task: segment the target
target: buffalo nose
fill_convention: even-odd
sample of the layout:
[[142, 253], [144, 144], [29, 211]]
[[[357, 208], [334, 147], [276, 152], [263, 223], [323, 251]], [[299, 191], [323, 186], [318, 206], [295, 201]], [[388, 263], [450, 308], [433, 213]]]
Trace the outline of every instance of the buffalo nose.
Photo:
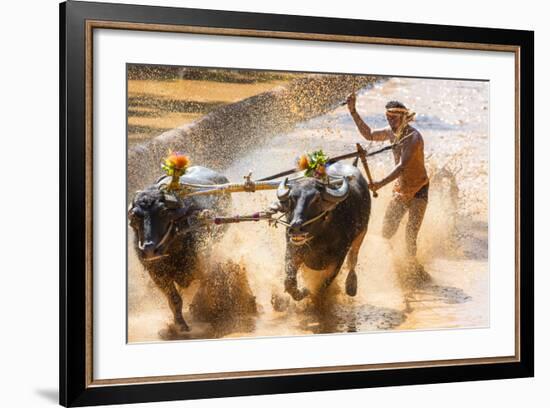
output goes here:
[[303, 220], [299, 218], [298, 219], [294, 219], [291, 223], [291, 228], [295, 230], [300, 230], [303, 224]]
[[155, 246], [154, 242], [150, 241], [146, 241], [143, 245], [143, 252], [147, 255], [153, 255], [155, 247]]

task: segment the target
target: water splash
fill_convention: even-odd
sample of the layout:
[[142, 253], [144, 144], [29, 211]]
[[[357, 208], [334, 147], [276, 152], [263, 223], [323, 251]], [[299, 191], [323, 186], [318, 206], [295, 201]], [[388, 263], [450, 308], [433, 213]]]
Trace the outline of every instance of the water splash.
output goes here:
[[191, 151], [193, 161], [220, 171], [224, 169], [255, 146], [261, 146], [274, 135], [291, 131], [296, 124], [323, 114], [331, 110], [349, 94], [354, 90], [374, 83], [377, 78], [368, 76], [335, 75], [313, 74], [292, 81], [286, 85], [245, 99], [236, 103], [220, 106], [192, 123], [166, 132], [144, 143], [130, 147], [128, 153], [128, 194], [152, 182], [157, 175], [159, 163], [169, 148], [186, 152]]

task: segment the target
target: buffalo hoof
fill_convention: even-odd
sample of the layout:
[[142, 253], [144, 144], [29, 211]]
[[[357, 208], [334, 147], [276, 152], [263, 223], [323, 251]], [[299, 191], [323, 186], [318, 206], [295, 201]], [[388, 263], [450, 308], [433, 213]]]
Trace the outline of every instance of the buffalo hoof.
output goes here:
[[297, 301], [301, 301], [302, 300], [310, 295], [310, 291], [306, 288], [305, 288], [301, 290], [296, 289], [292, 290], [287, 290], [287, 291], [293, 299], [293, 300]]
[[299, 301], [303, 299], [308, 296], [309, 296], [310, 292], [307, 288], [302, 289], [298, 289], [297, 285], [297, 281], [296, 278], [286, 278], [285, 281], [285, 290], [295, 301]]
[[423, 266], [419, 264], [416, 269], [416, 275], [421, 284], [428, 284], [432, 282], [433, 280], [432, 276], [428, 273], [425, 270]]
[[347, 276], [346, 280], [345, 285], [346, 294], [351, 297], [355, 296], [357, 292], [357, 276], [355, 272], [356, 271], [350, 271]]
[[298, 291], [297, 296], [292, 296], [295, 301], [300, 301], [310, 295], [310, 291], [306, 288], [302, 289], [303, 290]]
[[187, 337], [188, 333], [190, 332], [190, 328], [187, 324], [183, 323], [184, 324], [170, 324], [167, 328], [163, 329], [158, 332], [160, 338], [164, 340], [175, 340]]
[[271, 304], [272, 306], [274, 311], [279, 312], [284, 312], [288, 310], [290, 303], [288, 296], [284, 296], [274, 293], [273, 292], [271, 299]]
[[408, 273], [409, 277], [408, 280], [409, 286], [413, 287], [420, 288], [432, 283], [433, 279], [429, 273], [425, 269], [421, 264], [414, 260], [408, 266]]

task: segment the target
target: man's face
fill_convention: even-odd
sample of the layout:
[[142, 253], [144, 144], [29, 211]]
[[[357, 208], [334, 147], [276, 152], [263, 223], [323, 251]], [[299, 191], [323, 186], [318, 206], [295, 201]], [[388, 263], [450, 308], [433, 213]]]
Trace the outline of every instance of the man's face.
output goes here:
[[393, 131], [397, 131], [399, 128], [402, 122], [403, 116], [402, 114], [391, 113], [387, 112], [386, 115], [387, 120], [390, 126]]

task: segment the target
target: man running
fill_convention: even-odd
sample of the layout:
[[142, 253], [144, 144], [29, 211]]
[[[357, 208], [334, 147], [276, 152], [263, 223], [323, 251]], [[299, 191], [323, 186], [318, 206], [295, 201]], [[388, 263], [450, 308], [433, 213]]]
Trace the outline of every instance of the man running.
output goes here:
[[381, 129], [372, 130], [361, 118], [356, 110], [356, 97], [353, 93], [346, 102], [351, 115], [359, 131], [364, 138], [370, 141], [390, 141], [394, 146], [392, 150], [394, 155], [395, 167], [387, 176], [378, 182], [374, 182], [369, 186], [371, 190], [375, 191], [396, 180], [393, 190], [393, 195], [385, 214], [383, 226], [383, 237], [388, 240], [394, 236], [404, 215], [408, 211], [408, 221], [406, 227], [406, 245], [409, 258], [409, 266], [417, 279], [423, 282], [430, 281], [430, 277], [416, 259], [417, 247], [417, 238], [424, 216], [428, 202], [429, 181], [424, 162], [424, 142], [421, 134], [408, 123], [414, 120], [415, 113], [409, 110], [403, 103], [396, 101], [391, 101], [386, 104], [386, 116], [389, 126]]

